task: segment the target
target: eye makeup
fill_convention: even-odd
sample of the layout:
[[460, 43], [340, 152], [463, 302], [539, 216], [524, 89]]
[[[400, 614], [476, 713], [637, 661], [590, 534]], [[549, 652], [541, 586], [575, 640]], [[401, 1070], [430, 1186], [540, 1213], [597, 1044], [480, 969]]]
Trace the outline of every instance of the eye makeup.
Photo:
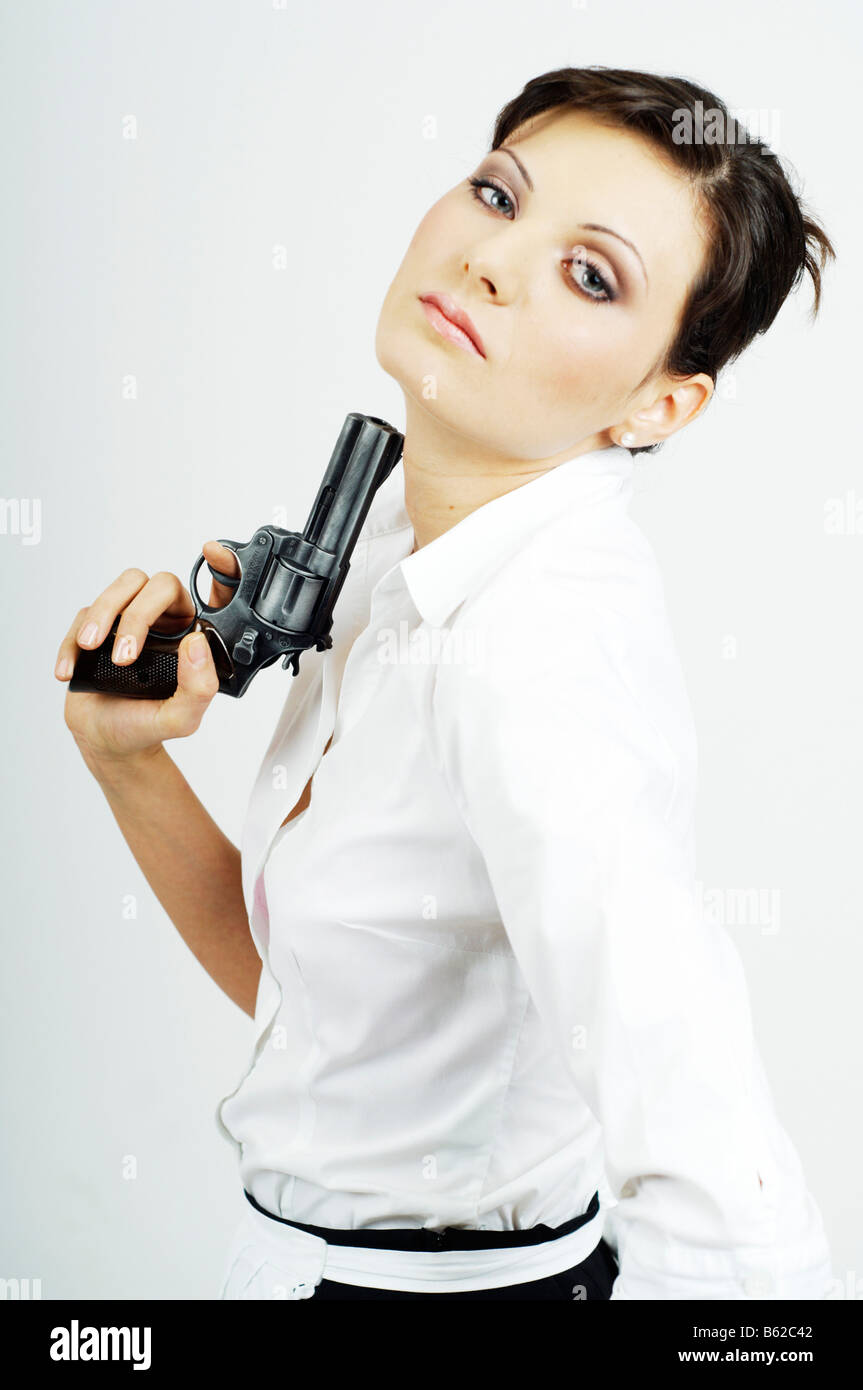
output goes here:
[[[619, 293], [599, 263], [591, 258], [585, 246], [580, 243], [573, 248], [573, 255], [566, 263], [574, 268], [568, 275], [569, 280], [585, 299], [594, 304], [611, 303], [618, 299]], [[483, 190], [489, 190], [515, 208], [515, 202], [506, 188], [491, 177], [474, 176], [466, 180], [472, 195], [483, 207], [492, 212], [500, 211], [483, 195]], [[589, 288], [584, 278], [593, 276], [594, 288]], [[508, 213], [503, 210], [502, 215], [512, 220]], [[596, 281], [599, 287], [596, 293]]]
[[[597, 232], [614, 238], [628, 248], [637, 261], [644, 283], [645, 290], [649, 291], [649, 280], [643, 258], [634, 243], [612, 228], [599, 224], [587, 223], [581, 225], [580, 229]], [[513, 162], [530, 191], [535, 192], [534, 184], [527, 170], [515, 153], [506, 146], [501, 146], [496, 150], [489, 151], [485, 159], [490, 159], [499, 154], [504, 154]], [[631, 272], [625, 262], [620, 269], [615, 262], [615, 270], [625, 287], [635, 288]]]

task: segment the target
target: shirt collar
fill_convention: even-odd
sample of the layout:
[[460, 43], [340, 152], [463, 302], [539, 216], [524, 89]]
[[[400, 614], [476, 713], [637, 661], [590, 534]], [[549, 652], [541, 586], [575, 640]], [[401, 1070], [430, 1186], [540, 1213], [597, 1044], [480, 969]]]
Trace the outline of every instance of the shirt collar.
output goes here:
[[[421, 617], [435, 627], [442, 625], [464, 599], [480, 588], [496, 569], [544, 524], [620, 492], [627, 501], [630, 495], [634, 461], [626, 448], [614, 445], [573, 457], [528, 482], [480, 506], [427, 545], [392, 564], [375, 586], [375, 591], [388, 589], [403, 581]], [[413, 543], [414, 533], [404, 502], [404, 464], [401, 458], [378, 490], [367, 518], [366, 534], [370, 542], [401, 531], [406, 552]]]

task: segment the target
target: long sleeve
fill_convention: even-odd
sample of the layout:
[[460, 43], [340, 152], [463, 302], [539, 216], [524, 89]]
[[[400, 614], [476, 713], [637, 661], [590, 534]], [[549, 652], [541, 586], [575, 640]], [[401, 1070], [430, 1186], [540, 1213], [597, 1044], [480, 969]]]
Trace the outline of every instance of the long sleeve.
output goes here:
[[746, 983], [739, 954], [724, 928], [708, 920], [696, 891], [694, 853], [695, 755], [686, 702], [667, 625], [648, 603], [639, 621], [581, 600], [569, 587], [535, 605], [528, 623], [514, 583], [511, 603], [478, 604], [474, 614], [483, 659], [442, 664], [435, 674], [431, 721], [442, 773], [484, 860], [508, 939], [549, 1036], [602, 1128], [607, 1177], [614, 1196], [621, 1264], [612, 1299], [821, 1298], [830, 1272], [820, 1219], [803, 1183], [798, 1158], [775, 1117], [753, 1035]]

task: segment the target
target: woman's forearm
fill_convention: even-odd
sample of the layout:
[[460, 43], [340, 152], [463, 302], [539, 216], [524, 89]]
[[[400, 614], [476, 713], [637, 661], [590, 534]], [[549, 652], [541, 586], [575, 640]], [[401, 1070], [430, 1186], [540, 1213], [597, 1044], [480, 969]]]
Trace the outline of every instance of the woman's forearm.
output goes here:
[[253, 1017], [262, 961], [252, 940], [242, 888], [240, 852], [217, 826], [167, 752], [162, 746], [142, 756], [105, 762], [82, 756], [105, 796], [124, 837], [151, 888], [193, 954], [216, 983], [245, 1012]]

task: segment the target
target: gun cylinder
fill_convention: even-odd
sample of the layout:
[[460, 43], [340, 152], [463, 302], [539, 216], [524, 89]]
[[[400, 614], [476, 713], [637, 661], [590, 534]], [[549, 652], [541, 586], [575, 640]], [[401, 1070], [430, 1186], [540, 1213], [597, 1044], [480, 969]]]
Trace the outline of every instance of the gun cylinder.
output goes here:
[[[295, 631], [311, 628], [313, 619], [321, 592], [327, 585], [327, 579], [313, 574], [303, 567], [280, 558], [272, 566], [255, 601], [254, 610], [265, 623]], [[290, 624], [285, 620], [289, 614]]]

